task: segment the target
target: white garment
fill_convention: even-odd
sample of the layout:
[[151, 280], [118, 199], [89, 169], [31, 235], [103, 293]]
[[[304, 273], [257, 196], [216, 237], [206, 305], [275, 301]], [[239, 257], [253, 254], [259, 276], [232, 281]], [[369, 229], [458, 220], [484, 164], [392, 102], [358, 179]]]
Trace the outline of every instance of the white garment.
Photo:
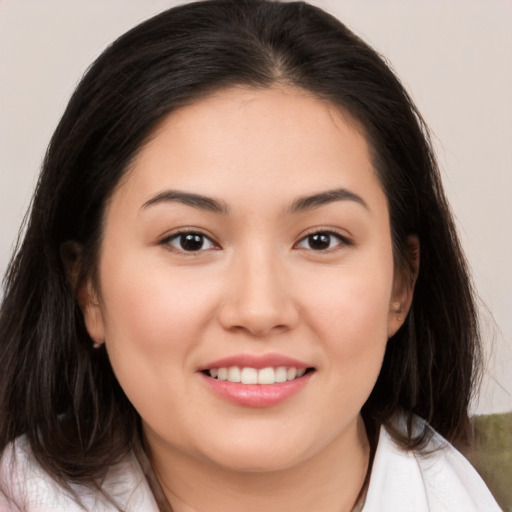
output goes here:
[[[385, 429], [381, 428], [379, 441], [373, 464], [372, 472], [363, 512], [497, 512], [501, 510], [484, 483], [468, 461], [452, 446], [435, 432], [427, 447], [428, 455], [406, 452], [397, 446]], [[8, 448], [0, 464], [0, 485], [5, 485], [25, 512], [83, 512], [74, 499], [48, 476], [32, 458], [26, 442], [21, 438]], [[105, 492], [112, 496], [125, 512], [158, 512], [157, 506], [140, 467], [133, 456], [112, 469], [104, 485]], [[74, 489], [88, 512], [113, 512], [117, 509], [102, 496], [76, 485]], [[18, 508], [0, 496], [0, 512], [19, 512]]]
[[378, 446], [375, 454], [370, 481], [363, 512], [497, 512], [501, 510], [480, 476], [467, 460], [449, 443], [435, 431], [423, 454], [412, 451], [408, 452], [398, 447], [386, 430], [381, 427]]
[[[34, 459], [25, 438], [21, 437], [7, 449], [0, 463], [0, 489], [4, 486], [8, 493], [21, 508], [21, 512], [85, 512], [113, 512], [119, 510], [99, 492], [73, 484], [72, 488], [80, 498], [83, 509], [69, 493], [50, 478]], [[149, 486], [135, 457], [131, 456], [120, 464], [111, 468], [103, 485], [104, 490], [119, 506], [124, 512], [158, 512], [158, 508], [150, 490]], [[20, 512], [19, 508], [13, 503], [6, 500], [0, 491], [0, 512]]]

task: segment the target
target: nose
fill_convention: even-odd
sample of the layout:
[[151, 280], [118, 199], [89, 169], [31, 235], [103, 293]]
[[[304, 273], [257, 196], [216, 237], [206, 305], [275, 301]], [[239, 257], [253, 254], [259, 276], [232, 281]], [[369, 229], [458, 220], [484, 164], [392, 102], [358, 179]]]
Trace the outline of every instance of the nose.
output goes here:
[[220, 306], [218, 318], [222, 326], [229, 331], [235, 331], [244, 332], [254, 337], [265, 337], [274, 333], [287, 331], [295, 327], [299, 320], [299, 311], [293, 297], [292, 287], [285, 266], [275, 254], [264, 255], [261, 250], [258, 254], [242, 255], [236, 258], [229, 271], [227, 282], [227, 291]]

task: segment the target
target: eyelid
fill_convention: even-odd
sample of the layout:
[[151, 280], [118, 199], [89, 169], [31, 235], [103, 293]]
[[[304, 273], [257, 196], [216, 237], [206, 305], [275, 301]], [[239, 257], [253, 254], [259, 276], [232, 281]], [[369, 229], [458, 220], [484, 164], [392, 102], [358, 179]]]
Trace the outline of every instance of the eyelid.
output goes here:
[[[169, 250], [178, 253], [188, 255], [197, 255], [200, 253], [212, 250], [216, 250], [220, 249], [220, 246], [211, 235], [206, 234], [202, 229], [191, 227], [189, 228], [178, 228], [172, 232], [160, 238], [157, 245], [165, 246]], [[213, 246], [205, 249], [202, 248], [196, 251], [187, 251], [171, 245], [171, 241], [179, 239], [179, 237], [188, 234], [193, 234], [198, 235], [209, 241]]]
[[[318, 253], [325, 253], [332, 252], [341, 247], [345, 247], [354, 245], [353, 241], [346, 235], [342, 234], [338, 230], [331, 228], [326, 228], [316, 227], [301, 235], [301, 236], [294, 246], [294, 248], [307, 250]], [[314, 236], [316, 234], [323, 234], [327, 235], [332, 236], [338, 239], [340, 243], [333, 248], [329, 248], [321, 250], [317, 250], [306, 248], [299, 247], [299, 243], [300, 244], [308, 239], [308, 237]]]

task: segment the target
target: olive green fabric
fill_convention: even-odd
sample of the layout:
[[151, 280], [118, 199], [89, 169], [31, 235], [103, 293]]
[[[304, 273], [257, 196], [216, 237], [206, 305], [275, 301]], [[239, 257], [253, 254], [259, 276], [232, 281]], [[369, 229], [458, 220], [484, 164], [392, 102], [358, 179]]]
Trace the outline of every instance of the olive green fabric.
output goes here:
[[461, 450], [476, 469], [486, 483], [498, 503], [505, 512], [512, 512], [512, 412], [508, 413], [478, 416], [474, 419], [475, 435], [475, 442], [473, 446]]

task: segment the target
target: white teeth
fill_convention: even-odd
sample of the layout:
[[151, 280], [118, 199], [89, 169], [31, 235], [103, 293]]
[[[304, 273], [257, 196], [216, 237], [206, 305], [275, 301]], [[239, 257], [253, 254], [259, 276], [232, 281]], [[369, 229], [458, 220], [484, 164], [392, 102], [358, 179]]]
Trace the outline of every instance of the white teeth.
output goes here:
[[302, 377], [305, 373], [307, 369], [299, 369], [292, 367], [279, 367], [275, 368], [271, 367], [264, 368], [259, 370], [254, 368], [248, 367], [241, 368], [236, 366], [230, 367], [214, 368], [209, 370], [210, 377], [229, 382], [247, 384], [261, 384], [266, 385], [290, 381]]
[[241, 373], [239, 368], [235, 366], [228, 369], [227, 380], [231, 382], [237, 383], [241, 381]]
[[287, 371], [286, 367], [277, 367], [275, 371], [275, 382], [279, 383], [281, 382], [285, 382], [287, 379]]
[[253, 368], [243, 368], [241, 371], [241, 382], [244, 384], [256, 384], [258, 379], [258, 370], [257, 370]]
[[292, 380], [296, 378], [297, 373], [297, 369], [292, 367], [287, 370], [287, 372], [286, 376], [287, 380]]
[[272, 384], [276, 382], [275, 377], [275, 372], [273, 368], [271, 367], [267, 367], [269, 368], [264, 368], [259, 370], [257, 373], [258, 373], [257, 380], [258, 384]]

